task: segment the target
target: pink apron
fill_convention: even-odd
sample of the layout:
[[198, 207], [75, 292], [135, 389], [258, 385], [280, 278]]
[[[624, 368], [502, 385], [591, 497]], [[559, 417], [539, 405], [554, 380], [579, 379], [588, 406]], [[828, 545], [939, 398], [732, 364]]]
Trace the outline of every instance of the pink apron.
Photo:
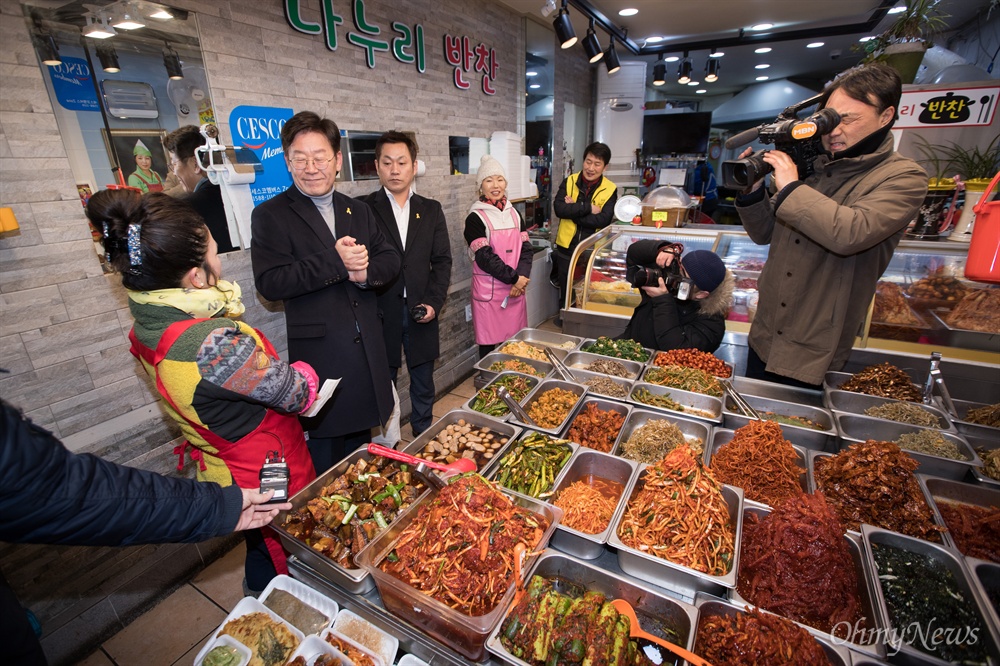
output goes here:
[[[472, 311], [476, 342], [481, 345], [497, 344], [506, 340], [527, 326], [526, 296], [510, 297], [505, 308], [500, 307], [508, 296], [512, 285], [501, 282], [484, 271], [473, 261], [472, 272]], [[495, 228], [489, 216], [479, 209], [475, 211], [486, 225], [490, 246], [506, 265], [516, 269], [520, 259], [522, 241], [519, 216], [512, 206], [500, 214], [505, 217], [509, 216], [513, 224], [504, 228]]]

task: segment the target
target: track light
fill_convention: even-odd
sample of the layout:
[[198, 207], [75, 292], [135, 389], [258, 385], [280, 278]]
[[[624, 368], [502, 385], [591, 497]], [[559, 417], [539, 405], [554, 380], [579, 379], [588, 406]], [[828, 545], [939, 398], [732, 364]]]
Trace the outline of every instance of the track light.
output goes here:
[[120, 72], [120, 66], [116, 50], [113, 44], [109, 43], [102, 43], [96, 46], [97, 55], [104, 72], [111, 73], [115, 73]]
[[546, 3], [540, 10], [542, 17], [547, 18], [557, 11], [557, 8], [555, 0], [547, 0]]
[[89, 15], [87, 18], [88, 25], [83, 29], [83, 35], [90, 38], [99, 39], [105, 39], [110, 38], [116, 35], [115, 29], [108, 24], [105, 17], [102, 15], [98, 18]]
[[53, 67], [61, 65], [62, 63], [58, 47], [51, 33], [46, 32], [36, 31], [33, 35], [33, 42], [43, 63], [48, 66]]
[[619, 57], [615, 48], [614, 36], [609, 34], [609, 47], [604, 53], [604, 61], [609, 75], [613, 74], [620, 70], [621, 68]]
[[172, 13], [166, 9], [161, 7], [148, 16], [151, 18], [154, 18], [162, 20], [169, 20], [174, 18]]
[[661, 56], [659, 60], [655, 64], [653, 70], [653, 86], [661, 86], [665, 84], [666, 80], [666, 65]]
[[707, 61], [705, 71], [706, 73], [704, 79], [707, 82], [713, 82], [718, 80], [718, 74], [721, 68], [721, 63], [719, 59], [710, 57]]
[[133, 30], [145, 27], [145, 23], [135, 4], [125, 3], [123, 6], [123, 11], [120, 17], [112, 25], [116, 28], [124, 30]]
[[169, 79], [178, 80], [183, 79], [183, 71], [179, 56], [176, 52], [169, 44], [165, 44], [163, 52], [163, 63], [167, 71]]
[[595, 63], [602, 59], [604, 54], [594, 29], [595, 22], [592, 18], [586, 35], [583, 41], [583, 47], [591, 64]]
[[690, 76], [693, 68], [691, 59], [689, 58], [687, 50], [685, 51], [683, 60], [681, 62], [678, 69], [678, 78], [677, 82], [680, 84], [686, 84], [690, 82], [691, 78]]
[[572, 25], [570, 19], [566, 5], [566, 0], [563, 0], [563, 4], [559, 14], [553, 22], [553, 26], [562, 49], [567, 49], [574, 45], [578, 40]]

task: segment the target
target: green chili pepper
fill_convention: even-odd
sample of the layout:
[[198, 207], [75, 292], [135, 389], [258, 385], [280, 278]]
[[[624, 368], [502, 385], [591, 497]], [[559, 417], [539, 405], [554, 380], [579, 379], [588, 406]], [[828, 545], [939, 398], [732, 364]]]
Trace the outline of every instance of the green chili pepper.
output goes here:
[[376, 510], [374, 513], [374, 517], [376, 522], [380, 528], [384, 529], [388, 527], [388, 523], [385, 518], [381, 512]]
[[386, 559], [389, 561], [394, 563], [399, 561], [399, 558], [394, 549], [387, 554]]
[[345, 515], [345, 516], [342, 520], [342, 525], [347, 525], [357, 512], [358, 505], [354, 504], [351, 504]]

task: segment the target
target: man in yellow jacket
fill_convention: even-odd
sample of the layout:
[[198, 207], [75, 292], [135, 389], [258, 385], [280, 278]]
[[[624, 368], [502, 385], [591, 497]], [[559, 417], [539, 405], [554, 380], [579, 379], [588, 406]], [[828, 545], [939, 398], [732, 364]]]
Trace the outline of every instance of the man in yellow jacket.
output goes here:
[[[611, 159], [611, 149], [604, 143], [594, 142], [585, 149], [583, 167], [580, 172], [572, 174], [563, 180], [554, 199], [554, 210], [559, 222], [553, 256], [557, 267], [560, 292], [560, 309], [565, 306], [567, 291], [572, 288], [572, 280], [569, 271], [572, 256], [578, 242], [612, 223], [617, 195], [617, 186], [602, 175]], [[555, 321], [561, 326], [561, 314]]]

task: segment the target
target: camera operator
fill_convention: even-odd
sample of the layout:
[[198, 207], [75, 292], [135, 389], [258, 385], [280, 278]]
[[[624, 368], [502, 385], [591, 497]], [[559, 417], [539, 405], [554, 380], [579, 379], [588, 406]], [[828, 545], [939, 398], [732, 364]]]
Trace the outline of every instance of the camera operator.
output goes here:
[[845, 365], [877, 284], [908, 224], [914, 217], [927, 191], [927, 176], [916, 163], [895, 153], [891, 133], [901, 95], [901, 82], [895, 71], [878, 63], [847, 71], [825, 88], [818, 106], [838, 112], [841, 122], [821, 138], [825, 153], [815, 158], [814, 173], [799, 181], [797, 166], [784, 151], [770, 150], [762, 158], [773, 167], [773, 194], [767, 197], [760, 180], [736, 200], [737, 211], [750, 238], [757, 244], [770, 244], [769, 255], [758, 282], [760, 295], [758, 309], [750, 330], [747, 376], [817, 389], [828, 370], [838, 370]]
[[652, 239], [636, 241], [629, 246], [626, 257], [628, 281], [642, 291], [641, 302], [635, 309], [626, 329], [616, 339], [633, 339], [646, 347], [661, 350], [692, 348], [711, 353], [720, 346], [725, 332], [725, 320], [730, 307], [735, 279], [717, 255], [707, 250], [693, 251], [679, 259], [683, 245]]

